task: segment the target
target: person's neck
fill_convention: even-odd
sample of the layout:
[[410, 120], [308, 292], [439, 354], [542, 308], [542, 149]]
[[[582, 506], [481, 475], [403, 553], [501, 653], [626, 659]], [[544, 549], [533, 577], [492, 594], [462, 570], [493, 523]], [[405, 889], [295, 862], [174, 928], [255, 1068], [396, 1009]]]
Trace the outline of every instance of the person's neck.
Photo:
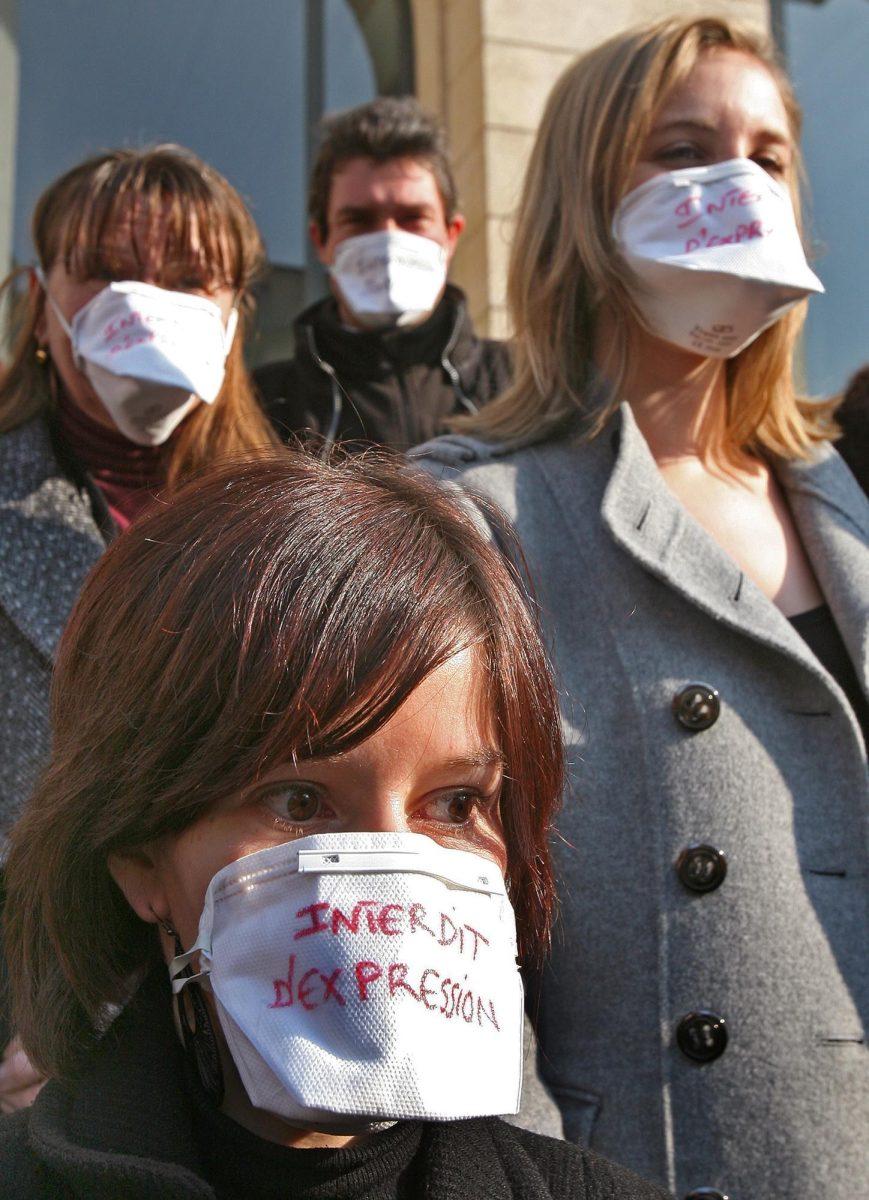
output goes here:
[[[714, 448], [721, 445], [723, 428], [727, 412], [726, 364], [724, 360], [700, 357], [655, 337], [642, 328], [632, 329], [628, 367], [620, 389], [621, 398], [629, 403], [637, 425], [658, 465], [663, 468], [678, 461], [695, 460], [713, 471], [730, 474], [745, 468], [745, 463], [738, 464], [719, 460]], [[610, 349], [614, 344], [612, 320], [604, 316], [598, 324], [595, 348], [595, 366], [604, 378], [614, 379], [618, 372]]]
[[435, 303], [430, 310], [420, 316], [416, 321], [404, 323], [400, 325], [390, 325], [379, 328], [364, 325], [346, 303], [339, 290], [333, 285], [331, 289], [337, 308], [340, 322], [349, 332], [362, 333], [389, 333], [399, 331], [403, 332], [413, 330], [424, 324], [433, 314], [443, 298], [446, 291], [446, 285], [441, 291]]
[[85, 404], [73, 398], [63, 388], [57, 387], [52, 420], [62, 443], [78, 462], [100, 482], [108, 480], [134, 487], [162, 484], [165, 480], [170, 447], [165, 443], [158, 446], [141, 445], [127, 438], [118, 428], [98, 402]]
[[256, 1108], [251, 1104], [231, 1057], [225, 1047], [221, 1045], [221, 1055], [225, 1085], [225, 1095], [221, 1111], [252, 1134], [270, 1142], [296, 1149], [338, 1149], [358, 1144], [371, 1135], [365, 1133], [352, 1135], [305, 1129], [295, 1126], [264, 1110]]
[[337, 307], [339, 320], [342, 326], [347, 332], [356, 333], [372, 332], [372, 328], [363, 326], [353, 312], [346, 304], [343, 300], [340, 295], [333, 292]]

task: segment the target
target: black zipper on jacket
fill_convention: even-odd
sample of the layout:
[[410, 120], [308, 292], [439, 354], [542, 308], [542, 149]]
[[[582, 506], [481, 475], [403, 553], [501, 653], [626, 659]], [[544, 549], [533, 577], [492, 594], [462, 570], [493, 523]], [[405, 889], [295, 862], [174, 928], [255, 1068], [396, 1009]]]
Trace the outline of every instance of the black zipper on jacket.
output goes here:
[[354, 408], [352, 400], [339, 381], [335, 368], [320, 355], [317, 348], [313, 328], [310, 324], [305, 327], [309, 350], [316, 365], [326, 374], [330, 381], [332, 401], [332, 415], [328, 429], [325, 435], [321, 456], [324, 460], [328, 455], [336, 439], [343, 410], [343, 399], [346, 398], [350, 406]]
[[479, 411], [478, 407], [464, 390], [459, 372], [450, 357], [458, 340], [460, 329], [465, 313], [465, 303], [460, 303], [452, 331], [441, 356], [441, 365], [448, 377], [458, 400], [471, 414], [475, 414]]

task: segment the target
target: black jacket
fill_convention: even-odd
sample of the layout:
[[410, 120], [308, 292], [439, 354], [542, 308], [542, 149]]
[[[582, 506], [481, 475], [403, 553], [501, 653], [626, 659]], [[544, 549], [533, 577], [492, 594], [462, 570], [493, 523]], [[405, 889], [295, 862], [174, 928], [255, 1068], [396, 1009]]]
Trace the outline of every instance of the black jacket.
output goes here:
[[471, 412], [488, 402], [510, 382], [509, 355], [505, 343], [476, 337], [462, 292], [450, 284], [432, 314], [420, 325], [383, 332], [349, 330], [341, 323], [335, 299], [327, 297], [300, 314], [295, 324], [296, 353], [294, 359], [265, 365], [253, 373], [265, 409], [283, 436], [313, 432], [331, 442], [379, 443], [404, 451], [446, 431], [446, 421], [455, 414]]
[[[193, 1103], [186, 1085], [183, 1055], [172, 1025], [166, 971], [160, 966], [148, 979], [97, 1049], [88, 1066], [71, 1087], [49, 1082], [32, 1108], [0, 1120], [0, 1197], [8, 1200], [214, 1200], [214, 1190], [203, 1174], [195, 1133]], [[495, 1118], [426, 1124], [420, 1148], [426, 1200], [663, 1200], [664, 1193], [630, 1173], [570, 1144], [516, 1129]]]
[[834, 443], [837, 450], [843, 458], [865, 492], [869, 495], [869, 367], [864, 367], [852, 380], [840, 405], [835, 412], [835, 418], [842, 431], [842, 437]]

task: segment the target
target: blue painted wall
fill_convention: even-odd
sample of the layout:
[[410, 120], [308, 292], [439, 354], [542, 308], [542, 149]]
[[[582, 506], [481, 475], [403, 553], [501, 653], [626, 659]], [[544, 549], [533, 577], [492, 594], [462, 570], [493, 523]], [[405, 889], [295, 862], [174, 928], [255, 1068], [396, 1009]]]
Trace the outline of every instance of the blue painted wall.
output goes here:
[[[53, 178], [87, 155], [105, 147], [168, 140], [187, 145], [226, 174], [248, 200], [264, 234], [271, 262], [280, 266], [305, 266], [305, 124], [306, 65], [305, 0], [27, 0], [19, 6], [21, 72], [15, 208], [15, 257], [20, 263], [32, 260], [28, 221], [36, 197]], [[327, 107], [344, 107], [372, 98], [376, 89], [367, 50], [346, 0], [325, 0], [325, 93]]]
[[784, 5], [786, 54], [805, 117], [804, 146], [810, 185], [811, 230], [817, 247], [816, 268], [828, 293], [811, 301], [805, 344], [807, 382], [812, 393], [826, 395], [841, 390], [856, 369], [869, 361], [869, 235], [866, 228], [869, 209], [869, 3], [865, 0], [829, 0], [820, 6], [791, 2]]

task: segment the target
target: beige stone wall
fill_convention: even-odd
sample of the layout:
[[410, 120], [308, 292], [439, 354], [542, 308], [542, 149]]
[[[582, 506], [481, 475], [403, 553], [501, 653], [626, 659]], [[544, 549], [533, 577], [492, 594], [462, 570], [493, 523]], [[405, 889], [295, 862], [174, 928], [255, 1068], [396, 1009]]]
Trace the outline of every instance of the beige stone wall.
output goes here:
[[591, 0], [412, 0], [418, 97], [445, 120], [468, 225], [454, 260], [452, 278], [468, 292], [472, 315], [478, 329], [500, 337], [509, 332], [503, 294], [513, 215], [534, 133], [546, 98], [555, 79], [573, 58], [621, 29], [666, 15], [719, 12], [767, 28], [769, 17], [767, 0]]

